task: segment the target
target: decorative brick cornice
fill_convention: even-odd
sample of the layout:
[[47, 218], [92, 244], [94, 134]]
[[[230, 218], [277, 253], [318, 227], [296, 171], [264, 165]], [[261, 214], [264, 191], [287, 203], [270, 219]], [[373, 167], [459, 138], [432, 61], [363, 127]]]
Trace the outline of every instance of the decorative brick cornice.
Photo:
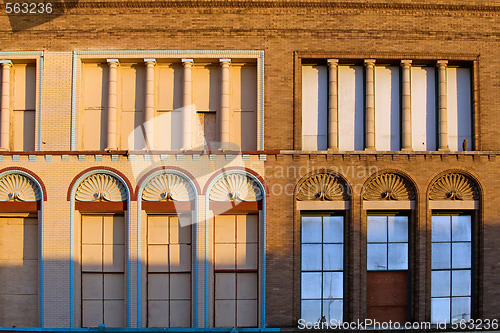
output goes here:
[[[181, 0], [179, 1], [73, 1], [67, 1], [54, 3], [54, 8], [59, 8], [66, 10], [73, 8], [181, 8], [193, 8], [197, 7], [206, 8], [206, 7], [213, 8], [314, 8], [343, 9], [350, 10], [354, 9], [395, 10], [401, 10], [452, 11], [499, 12], [500, 6], [491, 5], [457, 4], [433, 4], [399, 3], [384, 2], [380, 3], [369, 2], [327, 1], [252, 1], [248, 0], [244, 1], [212, 0]], [[1, 8], [5, 8], [2, 3]]]

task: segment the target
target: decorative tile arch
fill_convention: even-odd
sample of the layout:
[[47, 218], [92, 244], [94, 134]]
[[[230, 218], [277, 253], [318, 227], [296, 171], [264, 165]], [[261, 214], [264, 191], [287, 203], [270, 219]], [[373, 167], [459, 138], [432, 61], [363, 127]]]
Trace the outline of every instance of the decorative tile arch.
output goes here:
[[384, 201], [382, 200], [390, 201], [415, 200], [416, 192], [412, 183], [407, 179], [399, 174], [392, 172], [386, 172], [371, 178], [364, 186], [363, 197], [364, 200], [373, 201]]
[[195, 199], [195, 190], [189, 183], [186, 178], [180, 175], [169, 172], [161, 172], [149, 180], [149, 182], [143, 187], [141, 198], [146, 201], [190, 201]]
[[475, 181], [471, 178], [463, 174], [456, 172], [451, 172], [443, 175], [438, 178], [430, 185], [429, 194], [429, 200], [449, 200], [454, 201], [458, 200], [462, 201], [467, 200], [479, 200], [480, 196], [478, 187]]
[[[96, 202], [100, 204], [126, 203], [126, 207], [130, 207], [130, 202], [133, 198], [129, 181], [122, 174], [111, 169], [112, 168], [91, 168], [84, 171], [77, 175], [72, 181], [68, 190], [68, 198], [70, 202], [70, 255], [69, 259], [70, 265], [70, 298], [69, 302], [70, 320], [70, 328], [74, 328], [75, 324], [75, 265], [78, 261], [74, 259], [75, 235], [74, 226], [75, 210], [75, 203], [83, 203], [87, 204]], [[127, 328], [131, 328], [131, 263], [130, 259], [132, 256], [130, 245], [130, 215], [128, 208], [123, 210], [126, 227], [126, 312], [126, 324]]]
[[114, 202], [125, 201], [127, 198], [125, 187], [120, 180], [112, 175], [104, 173], [98, 173], [89, 176], [82, 181], [76, 189], [75, 200], [85, 202]]
[[227, 201], [261, 201], [263, 197], [263, 191], [255, 179], [246, 174], [238, 173], [227, 173], [225, 172], [220, 175], [212, 186], [209, 192], [209, 199], [213, 201], [218, 201], [222, 202]]
[[306, 177], [299, 182], [296, 196], [296, 200], [301, 201], [325, 201], [348, 200], [349, 196], [349, 189], [347, 183], [342, 178], [332, 173], [324, 172], [322, 173], [318, 173], [312, 174]]
[[16, 173], [12, 173], [2, 176], [0, 179], [0, 201], [17, 202], [28, 202], [39, 201], [41, 197], [41, 193], [40, 188], [36, 185], [34, 181], [24, 175]]

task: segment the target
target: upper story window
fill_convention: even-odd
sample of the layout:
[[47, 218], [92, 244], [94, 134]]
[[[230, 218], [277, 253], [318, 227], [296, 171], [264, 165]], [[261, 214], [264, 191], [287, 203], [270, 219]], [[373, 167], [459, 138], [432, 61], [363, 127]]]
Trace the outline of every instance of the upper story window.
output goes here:
[[110, 59], [99, 61], [86, 61], [81, 64], [82, 80], [79, 132], [80, 150], [132, 150], [149, 149], [153, 150], [208, 149], [226, 148], [248, 150], [256, 150], [258, 138], [257, 109], [257, 59], [222, 59], [214, 58], [190, 59]]
[[472, 102], [471, 83], [472, 71], [469, 63], [446, 61], [423, 62], [408, 60], [384, 60], [366, 59], [362, 61], [331, 59], [325, 61], [302, 61], [302, 150], [339, 150], [343, 151], [358, 150], [396, 151], [403, 150], [426, 151], [459, 151], [472, 149]]
[[26, 62], [6, 60], [0, 61], [1, 68], [1, 103], [0, 136], [0, 150], [26, 151], [35, 151], [36, 87], [36, 66], [35, 62]]

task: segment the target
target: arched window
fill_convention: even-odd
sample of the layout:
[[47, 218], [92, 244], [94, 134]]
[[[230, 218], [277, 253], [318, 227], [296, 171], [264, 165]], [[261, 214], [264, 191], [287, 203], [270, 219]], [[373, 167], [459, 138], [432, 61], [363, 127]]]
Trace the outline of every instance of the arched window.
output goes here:
[[44, 294], [40, 291], [43, 286], [39, 285], [39, 277], [42, 272], [40, 264], [41, 261], [39, 247], [40, 242], [39, 217], [41, 217], [41, 208], [43, 194], [38, 183], [31, 177], [26, 174], [13, 171], [0, 174], [0, 302], [3, 306], [0, 315], [0, 326], [35, 327], [40, 327], [39, 315], [41, 302], [38, 298]]
[[318, 173], [303, 178], [299, 183], [296, 198], [296, 208], [300, 211], [301, 221], [301, 313], [300, 317], [308, 322], [315, 322], [325, 320], [329, 322], [333, 320], [342, 321], [345, 307], [344, 298], [344, 250], [345, 226], [346, 211], [349, 207], [348, 187], [345, 181], [333, 173]]
[[263, 231], [263, 216], [262, 212], [264, 193], [262, 186], [256, 178], [244, 172], [234, 171], [221, 173], [212, 183], [208, 190], [208, 200], [210, 216], [210, 244], [211, 274], [213, 278], [213, 287], [211, 294], [213, 307], [209, 318], [212, 327], [259, 327], [259, 319], [263, 318], [262, 308], [263, 296], [262, 284], [263, 276], [261, 254], [263, 250], [260, 236]]
[[81, 309], [81, 327], [97, 327], [102, 324], [108, 327], [126, 327], [126, 298], [127, 294], [125, 277], [126, 273], [125, 265], [127, 256], [126, 216], [128, 193], [126, 186], [120, 179], [109, 173], [97, 172], [87, 176], [79, 183], [75, 193], [75, 207], [79, 214], [79, 228], [75, 231], [80, 243], [76, 250], [80, 259], [79, 275], [81, 283], [80, 295]]
[[475, 237], [477, 225], [479, 203], [480, 197], [478, 187], [475, 181], [469, 177], [460, 173], [452, 172], [441, 176], [432, 183], [429, 189], [429, 206], [432, 211], [431, 254], [431, 319], [432, 323], [445, 322], [450, 323], [454, 320], [469, 319], [473, 317], [473, 283], [474, 271], [473, 260]]
[[370, 178], [365, 185], [363, 195], [363, 209], [366, 214], [366, 259], [367, 281], [366, 291], [367, 305], [367, 318], [376, 320], [380, 322], [405, 322], [409, 321], [410, 270], [411, 266], [410, 257], [412, 211], [415, 207], [415, 189], [409, 180], [399, 174], [391, 172], [384, 172]]
[[146, 295], [146, 315], [147, 327], [191, 327], [193, 322], [192, 315], [193, 276], [192, 272], [194, 267], [192, 258], [194, 234], [193, 225], [196, 221], [195, 203], [196, 197], [196, 191], [188, 177], [174, 170], [162, 170], [152, 174], [145, 180], [142, 191], [138, 191], [142, 201], [141, 210], [146, 216], [145, 237], [143, 241], [145, 242], [143, 259], [147, 262], [144, 276], [147, 286], [142, 286]]

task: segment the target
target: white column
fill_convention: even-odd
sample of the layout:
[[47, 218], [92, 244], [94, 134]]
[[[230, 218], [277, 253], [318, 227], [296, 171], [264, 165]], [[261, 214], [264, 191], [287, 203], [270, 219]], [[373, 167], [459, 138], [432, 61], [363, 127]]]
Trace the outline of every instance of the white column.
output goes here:
[[144, 126], [147, 146], [150, 149], [155, 149], [155, 124], [154, 120], [155, 115], [154, 102], [154, 67], [156, 64], [156, 59], [144, 59], [146, 66], [146, 78], [145, 101]]
[[439, 108], [439, 112], [438, 116], [439, 122], [439, 150], [449, 150], [448, 141], [448, 135], [447, 104], [447, 77], [446, 70], [448, 62], [447, 60], [437, 60], [438, 74], [438, 90], [439, 98], [438, 102]]
[[328, 93], [328, 149], [334, 150], [338, 150], [338, 98], [337, 81], [338, 59], [328, 59], [329, 80]]
[[412, 60], [401, 60], [402, 74], [402, 150], [412, 150], [412, 144], [411, 121], [411, 80], [410, 73]]
[[109, 68], [108, 83], [107, 124], [107, 146], [106, 150], [117, 150], [117, 67], [119, 63], [118, 59], [107, 59], [108, 64]]
[[229, 103], [230, 99], [229, 92], [229, 67], [232, 59], [220, 59], [221, 73], [221, 89], [220, 112], [220, 139], [222, 148], [227, 147], [230, 141], [230, 122]]
[[374, 73], [375, 59], [365, 59], [366, 76], [365, 80], [365, 101], [366, 105], [365, 110], [365, 149], [370, 150], [375, 150], [375, 96], [374, 77]]
[[183, 94], [183, 145], [182, 144], [183, 149], [192, 149], [191, 137], [192, 139], [192, 103], [192, 71], [193, 59], [182, 59], [184, 69], [184, 73], [183, 77], [184, 81], [183, 88], [184, 89]]
[[1, 105], [0, 128], [0, 150], [10, 150], [10, 69], [13, 63], [9, 60], [1, 62], [2, 66], [2, 88]]

